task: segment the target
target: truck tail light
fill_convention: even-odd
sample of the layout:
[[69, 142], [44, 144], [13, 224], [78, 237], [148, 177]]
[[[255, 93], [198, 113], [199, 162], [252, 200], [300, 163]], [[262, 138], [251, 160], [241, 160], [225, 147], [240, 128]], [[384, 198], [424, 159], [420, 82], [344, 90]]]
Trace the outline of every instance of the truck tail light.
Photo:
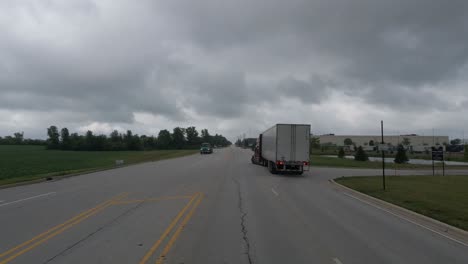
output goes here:
[[309, 164], [309, 162], [305, 161], [303, 163], [304, 166], [308, 166]]
[[277, 161], [277, 165], [284, 165], [284, 162], [282, 161]]

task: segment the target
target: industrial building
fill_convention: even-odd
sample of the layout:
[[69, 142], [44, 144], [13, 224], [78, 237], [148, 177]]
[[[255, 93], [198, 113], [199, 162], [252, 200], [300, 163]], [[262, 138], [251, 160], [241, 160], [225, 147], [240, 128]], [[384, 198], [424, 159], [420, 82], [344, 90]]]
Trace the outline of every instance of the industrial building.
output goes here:
[[[444, 146], [449, 144], [449, 136], [421, 136], [412, 134], [410, 135], [388, 135], [384, 136], [385, 145], [393, 146], [395, 147], [401, 144], [405, 145], [409, 149], [416, 152], [421, 152], [429, 150], [433, 146]], [[372, 150], [381, 143], [381, 136], [377, 135], [340, 135], [328, 134], [319, 136], [321, 146], [322, 145], [332, 145], [340, 147], [346, 146], [345, 141], [350, 141], [346, 139], [350, 139], [355, 146], [362, 146], [366, 150]]]

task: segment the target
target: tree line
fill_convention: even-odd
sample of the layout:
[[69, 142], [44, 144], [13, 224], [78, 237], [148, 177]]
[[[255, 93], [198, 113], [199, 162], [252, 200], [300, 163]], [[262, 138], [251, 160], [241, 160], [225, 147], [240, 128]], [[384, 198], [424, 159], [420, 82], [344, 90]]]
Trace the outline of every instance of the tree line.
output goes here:
[[180, 149], [194, 149], [199, 148], [200, 144], [204, 142], [223, 147], [230, 145], [232, 143], [220, 134], [210, 135], [207, 129], [202, 129], [200, 135], [194, 126], [183, 128], [177, 127], [170, 131], [165, 129], [160, 131], [157, 137], [144, 135], [133, 134], [131, 130], [127, 130], [125, 134], [115, 130], [108, 135], [101, 134], [97, 135], [91, 131], [87, 131], [84, 136], [77, 133], [72, 133], [66, 128], [59, 129], [55, 126], [50, 126], [47, 130], [47, 136], [46, 145], [48, 149], [72, 150], [79, 151], [112, 151], [135, 150]]
[[16, 132], [11, 136], [0, 137], [0, 145], [45, 145], [46, 141], [45, 140], [37, 139], [25, 139], [24, 136], [24, 132]]

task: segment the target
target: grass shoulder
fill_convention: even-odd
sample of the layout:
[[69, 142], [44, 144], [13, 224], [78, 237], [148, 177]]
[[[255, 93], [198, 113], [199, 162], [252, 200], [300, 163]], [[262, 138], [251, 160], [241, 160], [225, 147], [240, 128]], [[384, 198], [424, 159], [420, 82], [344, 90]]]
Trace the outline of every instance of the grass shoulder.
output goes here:
[[371, 176], [369, 177], [347, 177], [339, 178], [335, 180], [338, 183], [358, 191], [374, 197], [397, 205], [468, 231], [468, 191], [468, 176], [393, 176], [387, 177], [387, 190], [383, 192], [380, 177]]
[[36, 180], [49, 177], [80, 173], [111, 168], [115, 168], [115, 160], [124, 160], [125, 164], [134, 164], [144, 162], [154, 161], [190, 155], [198, 152], [198, 150], [167, 150], [145, 151], [71, 151], [47, 150], [42, 146], [0, 146], [0, 185], [10, 184], [19, 182]]
[[[330, 157], [319, 155], [311, 155], [311, 166], [322, 167], [327, 167], [350, 168], [359, 168], [378, 169], [382, 168], [382, 163], [379, 161], [358, 161], [351, 159], [340, 158]], [[431, 165], [409, 164], [402, 164], [386, 163], [385, 166], [389, 169], [429, 169], [433, 167]], [[449, 168], [460, 168], [460, 166], [452, 166]], [[466, 166], [463, 168], [468, 168]]]

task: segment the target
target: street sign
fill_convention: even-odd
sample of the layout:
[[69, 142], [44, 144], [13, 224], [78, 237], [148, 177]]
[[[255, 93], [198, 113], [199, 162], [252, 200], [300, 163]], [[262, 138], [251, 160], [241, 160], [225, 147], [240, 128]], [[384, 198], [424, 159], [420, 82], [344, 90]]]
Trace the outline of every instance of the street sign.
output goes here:
[[379, 148], [380, 151], [388, 151], [389, 150], [389, 146], [386, 144], [379, 144], [378, 148]]
[[433, 175], [435, 175], [435, 168], [434, 161], [442, 161], [443, 176], [445, 176], [445, 169], [444, 152], [444, 148], [442, 147], [432, 147], [432, 161]]
[[442, 151], [432, 151], [432, 160], [439, 161], [444, 161], [444, 152]]

